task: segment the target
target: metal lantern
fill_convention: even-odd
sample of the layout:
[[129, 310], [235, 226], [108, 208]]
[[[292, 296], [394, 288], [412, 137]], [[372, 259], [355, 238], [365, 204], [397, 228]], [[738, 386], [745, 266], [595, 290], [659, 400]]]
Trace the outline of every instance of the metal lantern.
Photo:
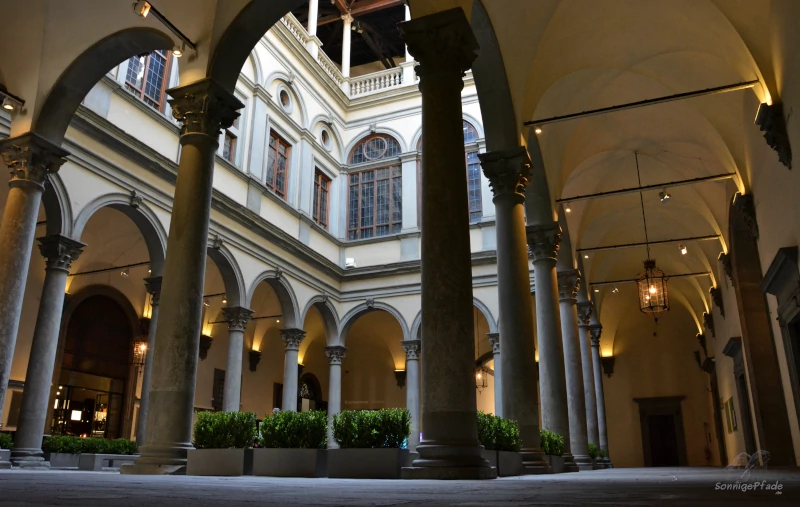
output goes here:
[[487, 371], [483, 367], [479, 367], [476, 371], [475, 379], [476, 381], [476, 389], [480, 392], [488, 386]]
[[139, 366], [144, 365], [147, 351], [147, 341], [134, 341], [133, 362], [134, 365]]
[[666, 275], [656, 265], [656, 260], [647, 258], [644, 262], [645, 271], [638, 276], [637, 280], [640, 308], [642, 312], [652, 317], [657, 321], [660, 316], [665, 312], [669, 310], [669, 305], [667, 283]]

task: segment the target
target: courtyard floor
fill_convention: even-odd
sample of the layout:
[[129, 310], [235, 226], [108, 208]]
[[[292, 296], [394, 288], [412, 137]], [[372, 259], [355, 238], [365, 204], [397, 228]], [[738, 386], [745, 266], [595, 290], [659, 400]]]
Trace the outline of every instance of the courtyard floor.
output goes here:
[[[160, 505], [197, 507], [219, 505], [228, 507], [242, 505], [295, 506], [511, 506], [566, 505], [641, 506], [659, 505], [748, 506], [800, 505], [800, 471], [754, 471], [743, 479], [741, 471], [706, 468], [651, 468], [647, 469], [615, 469], [545, 476], [531, 476], [484, 481], [439, 481], [300, 479], [253, 477], [218, 478], [210, 477], [120, 475], [114, 472], [42, 471], [0, 470], [0, 506], [131, 506]], [[719, 487], [737, 482], [741, 485], [759, 483], [754, 490], [721, 491]]]

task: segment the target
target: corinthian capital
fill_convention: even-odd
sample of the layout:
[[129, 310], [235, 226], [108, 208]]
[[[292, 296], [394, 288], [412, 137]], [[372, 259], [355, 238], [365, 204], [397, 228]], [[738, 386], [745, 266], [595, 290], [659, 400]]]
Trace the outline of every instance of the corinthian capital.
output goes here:
[[53, 235], [44, 237], [38, 239], [40, 251], [43, 256], [46, 260], [46, 269], [56, 269], [68, 272], [73, 261], [77, 260], [86, 245], [82, 243], [60, 235]]
[[487, 333], [488, 340], [492, 348], [493, 354], [496, 355], [500, 353], [500, 333]]
[[243, 307], [227, 307], [222, 309], [223, 314], [225, 319], [228, 323], [228, 327], [229, 331], [244, 331], [247, 325], [250, 321], [252, 317], [253, 311]]
[[325, 346], [325, 353], [329, 360], [330, 364], [334, 365], [337, 364], [341, 364], [345, 356], [346, 356], [347, 348], [343, 346]]
[[593, 311], [593, 303], [590, 301], [577, 302], [577, 310], [579, 322], [579, 326], [589, 326], [590, 318]]
[[591, 343], [593, 347], [599, 347], [600, 343], [600, 340], [602, 332], [602, 325], [592, 325], [590, 327], [591, 339]]
[[43, 189], [47, 180], [47, 174], [57, 172], [62, 164], [66, 161], [67, 151], [35, 133], [28, 133], [21, 136], [7, 139], [0, 142], [0, 154], [11, 173], [10, 186], [16, 183], [29, 182], [39, 186]]
[[550, 224], [538, 225], [530, 225], [526, 227], [526, 233], [529, 251], [533, 260], [549, 259], [553, 261], [557, 261], [557, 253], [560, 247], [561, 233], [561, 229], [556, 221]]
[[218, 140], [221, 129], [230, 127], [239, 114], [237, 110], [245, 106], [232, 93], [226, 90], [214, 80], [209, 78], [184, 86], [168, 90], [168, 94], [172, 97], [169, 101], [172, 108], [173, 117], [182, 123], [181, 135], [194, 134], [203, 134]]
[[531, 162], [526, 147], [519, 147], [511, 150], [490, 152], [478, 155], [484, 172], [491, 186], [495, 200], [506, 197], [513, 197], [524, 203], [525, 189], [528, 185], [531, 172]]
[[298, 350], [301, 342], [302, 342], [306, 334], [305, 330], [294, 328], [285, 328], [280, 330], [281, 338], [285, 342], [285, 346], [286, 350]]
[[405, 340], [401, 342], [403, 350], [406, 352], [406, 356], [407, 360], [418, 360], [420, 355], [421, 349], [421, 340]]
[[575, 300], [577, 297], [577, 292], [580, 285], [580, 271], [576, 269], [574, 270], [570, 270], [558, 272], [557, 276], [560, 300], [569, 299]]
[[476, 57], [479, 47], [469, 23], [462, 9], [454, 8], [398, 24], [399, 29], [407, 45], [409, 53], [420, 63], [416, 70], [421, 79], [422, 87], [428, 78], [446, 77], [457, 78], [459, 83], [464, 73], [470, 68]]

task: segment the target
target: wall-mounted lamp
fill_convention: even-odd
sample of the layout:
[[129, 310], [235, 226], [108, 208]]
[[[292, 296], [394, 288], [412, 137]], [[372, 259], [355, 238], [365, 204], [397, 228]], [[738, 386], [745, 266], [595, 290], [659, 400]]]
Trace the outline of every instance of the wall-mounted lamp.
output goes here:
[[202, 334], [200, 338], [199, 351], [199, 358], [204, 361], [207, 357], [208, 352], [213, 342], [213, 337], [203, 334]]
[[613, 356], [606, 356], [600, 358], [602, 368], [607, 377], [610, 378], [612, 377], [614, 369], [615, 357]]
[[251, 372], [256, 372], [258, 363], [260, 362], [262, 355], [261, 351], [253, 350], [249, 350], [249, 366]]
[[405, 386], [406, 382], [407, 373], [406, 370], [395, 370], [394, 373], [396, 380], [398, 388], [402, 389]]
[[0, 83], [0, 98], [2, 98], [2, 108], [10, 112], [11, 112], [17, 109], [21, 109], [24, 104], [24, 100], [8, 92], [4, 86]]

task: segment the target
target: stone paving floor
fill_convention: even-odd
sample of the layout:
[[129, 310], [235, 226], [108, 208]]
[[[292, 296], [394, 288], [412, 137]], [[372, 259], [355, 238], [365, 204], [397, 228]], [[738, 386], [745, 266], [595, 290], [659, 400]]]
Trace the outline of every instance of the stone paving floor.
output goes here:
[[[257, 477], [218, 478], [177, 476], [165, 477], [122, 475], [112, 472], [44, 471], [0, 470], [0, 506], [159, 506], [184, 507], [256, 505], [279, 506], [473, 506], [477, 507], [558, 505], [657, 506], [665, 505], [744, 506], [800, 505], [800, 471], [754, 471], [744, 479], [741, 472], [707, 468], [651, 468], [647, 469], [616, 469], [545, 476], [532, 476], [484, 481], [440, 481], [293, 479]], [[755, 490], [721, 491], [716, 484], [737, 484], [758, 484]], [[767, 490], [775, 485], [780, 485], [780, 491]]]

